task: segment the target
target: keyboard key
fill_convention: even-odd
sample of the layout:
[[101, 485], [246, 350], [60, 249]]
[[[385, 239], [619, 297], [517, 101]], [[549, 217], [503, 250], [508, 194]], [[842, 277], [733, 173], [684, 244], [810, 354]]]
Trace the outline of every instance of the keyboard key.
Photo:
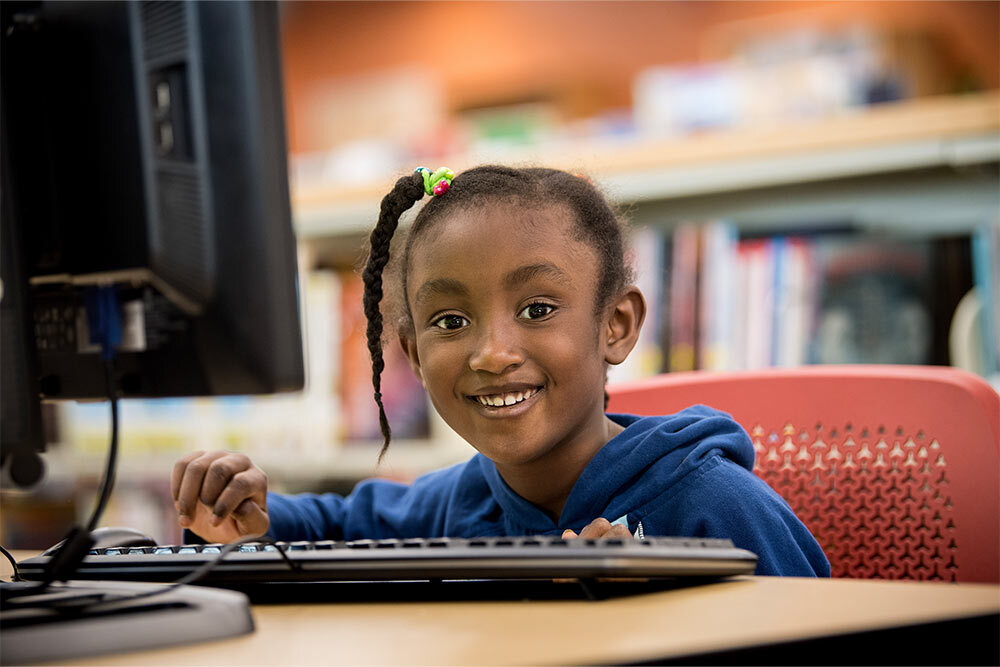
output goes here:
[[347, 547], [353, 549], [367, 549], [371, 548], [375, 544], [373, 540], [362, 539], [364, 540], [358, 540], [345, 543]]

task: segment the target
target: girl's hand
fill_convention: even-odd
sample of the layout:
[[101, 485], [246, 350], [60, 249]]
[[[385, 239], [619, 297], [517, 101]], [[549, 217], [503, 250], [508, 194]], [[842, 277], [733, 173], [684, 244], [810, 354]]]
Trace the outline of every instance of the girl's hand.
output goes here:
[[613, 525], [606, 519], [601, 517], [596, 519], [582, 529], [579, 535], [569, 529], [565, 530], [561, 536], [563, 539], [588, 538], [632, 538], [627, 526], [620, 524]]
[[263, 535], [269, 526], [266, 503], [267, 476], [243, 454], [221, 451], [207, 453], [199, 451], [183, 457], [174, 466], [171, 478], [171, 487], [179, 525], [192, 531], [206, 540], [223, 543]]

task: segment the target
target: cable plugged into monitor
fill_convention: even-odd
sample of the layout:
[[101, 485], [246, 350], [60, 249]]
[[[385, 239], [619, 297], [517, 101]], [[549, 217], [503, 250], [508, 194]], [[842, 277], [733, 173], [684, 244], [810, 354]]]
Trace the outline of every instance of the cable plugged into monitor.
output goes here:
[[118, 424], [117, 391], [115, 387], [113, 363], [116, 349], [122, 340], [122, 326], [121, 309], [116, 288], [112, 285], [95, 287], [87, 291], [85, 301], [91, 343], [99, 345], [101, 349], [101, 356], [105, 363], [107, 395], [110, 402], [112, 419], [111, 440], [105, 472], [101, 485], [98, 501], [85, 528], [77, 526], [73, 528], [57, 551], [51, 556], [43, 587], [54, 581], [69, 581], [96, 542], [90, 534], [97, 526], [110, 498], [114, 483], [118, 446]]
[[85, 306], [91, 344], [100, 345], [102, 359], [107, 362], [113, 361], [115, 352], [122, 342], [122, 324], [121, 307], [118, 300], [117, 291], [114, 285], [106, 285], [87, 289], [85, 293]]

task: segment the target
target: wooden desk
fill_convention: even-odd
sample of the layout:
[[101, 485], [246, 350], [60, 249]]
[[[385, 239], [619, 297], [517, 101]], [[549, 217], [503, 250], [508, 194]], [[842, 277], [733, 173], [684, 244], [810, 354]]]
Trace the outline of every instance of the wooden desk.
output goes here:
[[[209, 643], [66, 662], [75, 665], [293, 665], [432, 664], [436, 665], [621, 663], [681, 659], [688, 661], [708, 653], [728, 651], [819, 639], [896, 628], [980, 617], [976, 639], [996, 641], [982, 634], [983, 623], [995, 629], [1000, 608], [1000, 585], [842, 580], [757, 577], [743, 577], [701, 586], [597, 601], [586, 600], [260, 604], [253, 607], [257, 630], [253, 635]], [[940, 632], [919, 644], [945, 646], [944, 650], [963, 650], [954, 638]], [[869, 662], [859, 641], [832, 640], [857, 652], [858, 662]], [[736, 654], [738, 662], [753, 662], [775, 654], [760, 654]], [[825, 654], [818, 661], [840, 661]]]

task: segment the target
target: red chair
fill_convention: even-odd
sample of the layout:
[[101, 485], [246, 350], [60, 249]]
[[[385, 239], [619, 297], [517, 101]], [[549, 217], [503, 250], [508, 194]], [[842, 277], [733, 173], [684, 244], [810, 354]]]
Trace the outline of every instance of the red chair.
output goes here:
[[823, 366], [726, 373], [692, 372], [668, 374], [608, 388], [610, 399], [608, 411], [646, 415], [669, 414], [699, 402], [730, 413], [749, 432], [757, 454], [754, 471], [784, 498], [817, 538], [829, 558], [834, 576], [1000, 582], [1000, 396], [978, 376], [951, 367], [871, 366]]

